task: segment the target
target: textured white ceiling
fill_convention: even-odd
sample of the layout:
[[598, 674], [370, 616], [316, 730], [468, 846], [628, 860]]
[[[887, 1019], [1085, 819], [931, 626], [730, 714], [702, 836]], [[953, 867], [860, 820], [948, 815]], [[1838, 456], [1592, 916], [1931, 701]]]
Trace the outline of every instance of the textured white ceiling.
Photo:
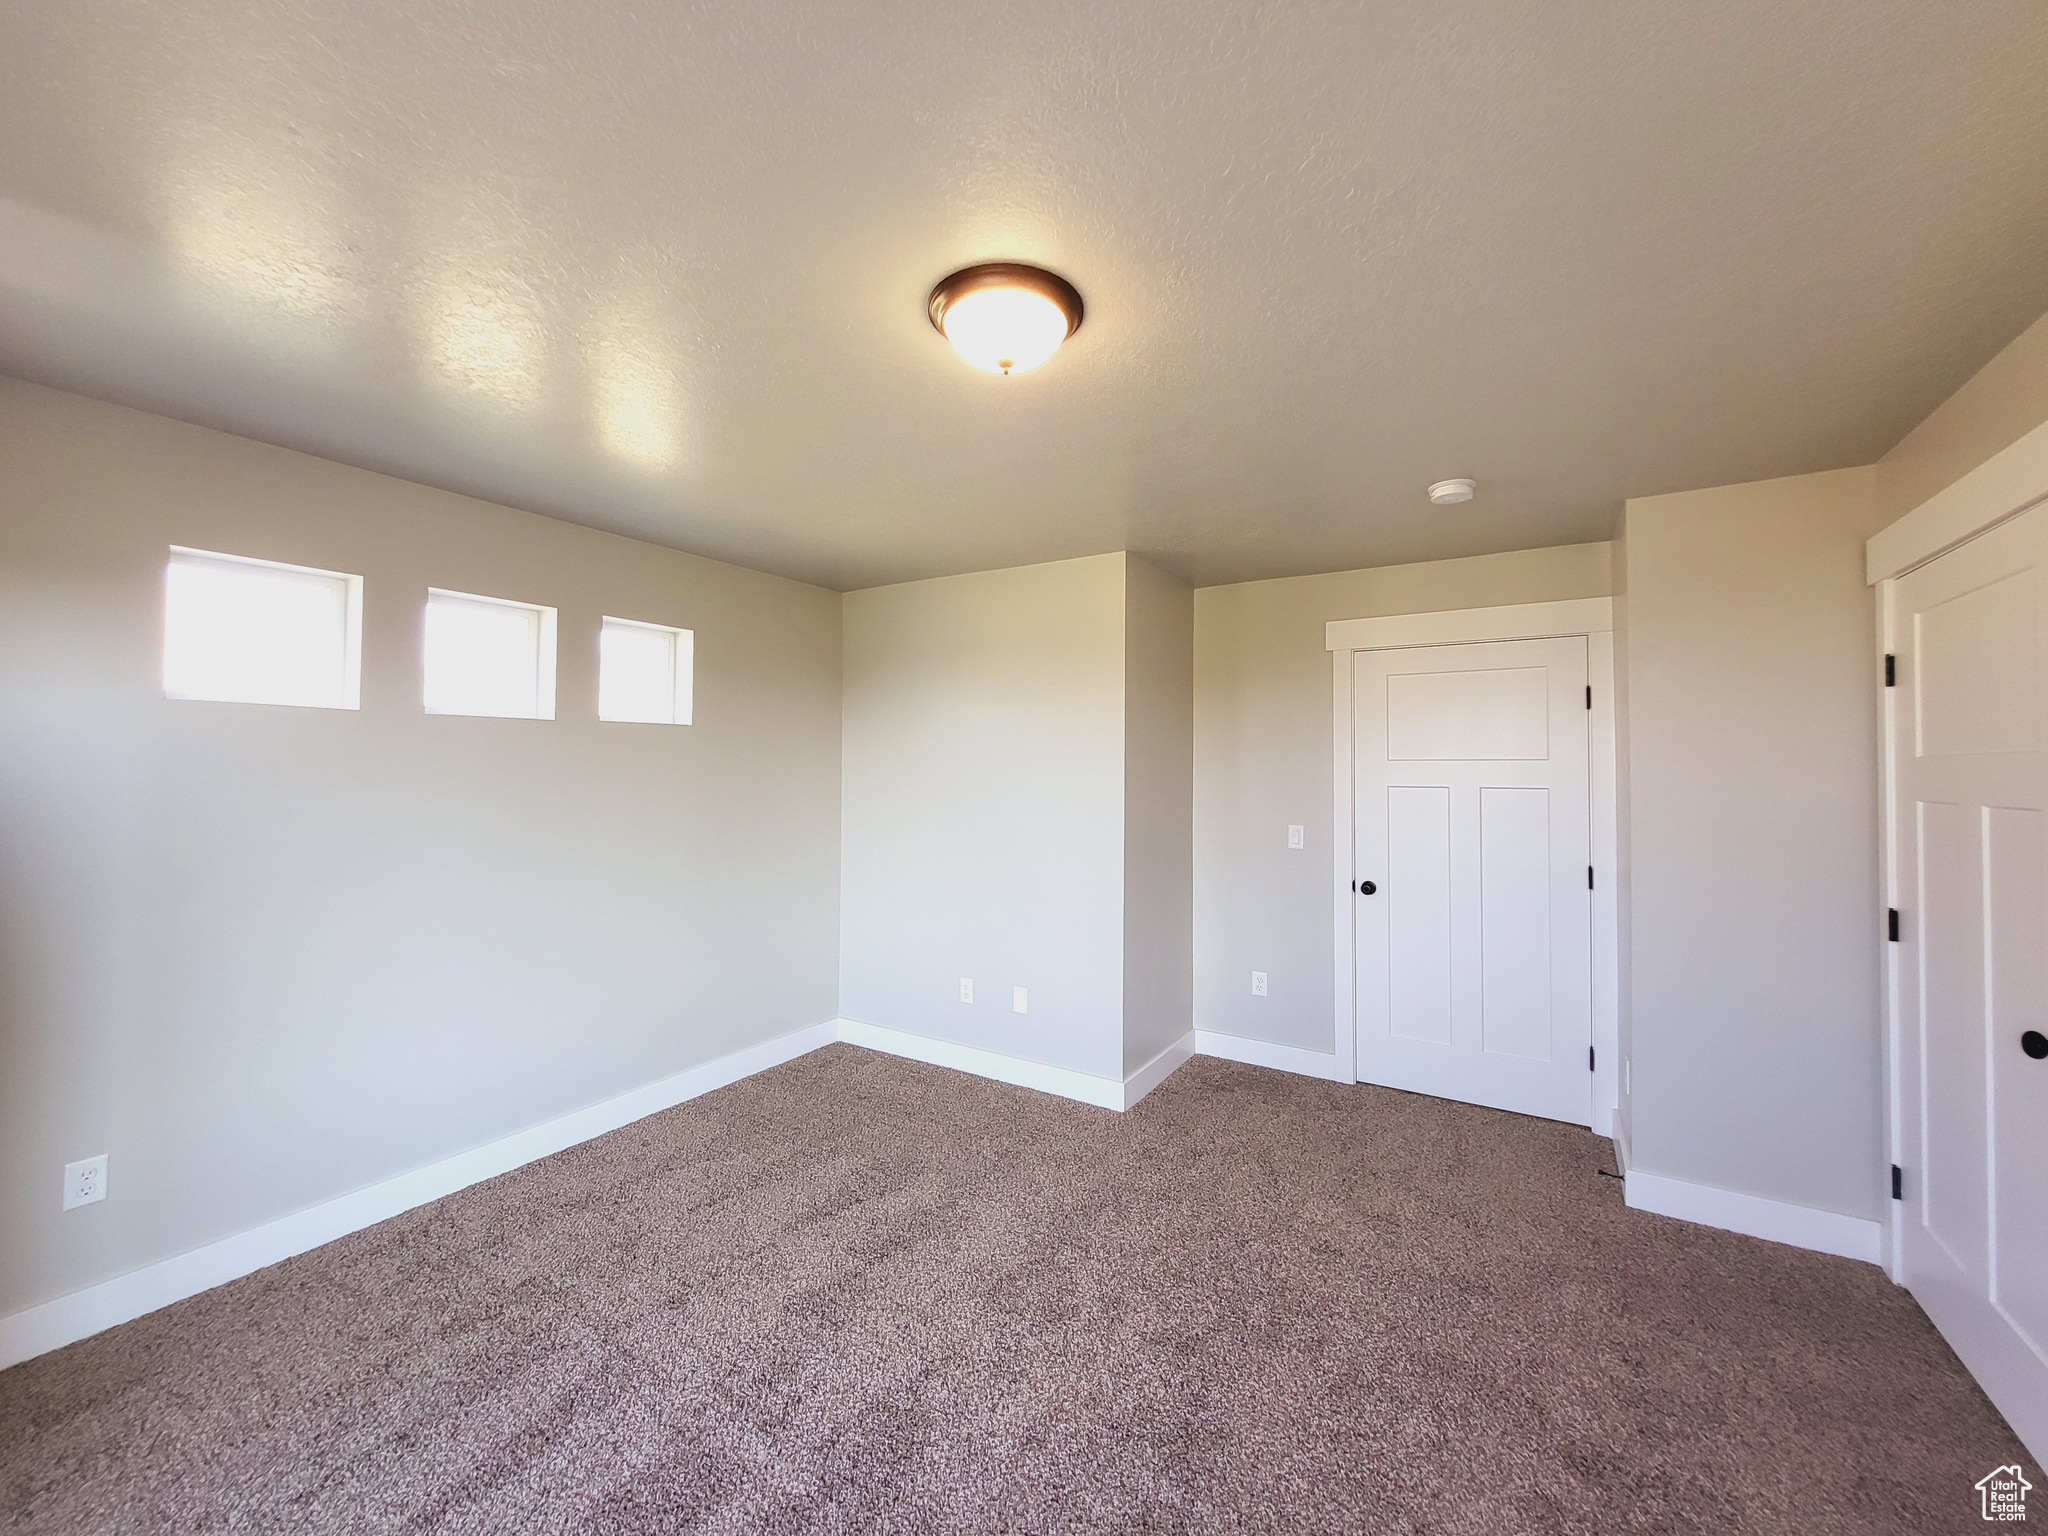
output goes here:
[[[2048, 7], [2035, 0], [1580, 0], [1311, 4], [1255, 0], [628, 3], [624, 0], [69, 0], [0, 9], [0, 369], [482, 496], [840, 587], [1129, 548], [1201, 583], [1605, 538], [1621, 497], [1869, 461], [2048, 305]], [[953, 267], [1003, 257], [1053, 266], [1086, 294], [1087, 325], [1043, 370], [1005, 380], [965, 367], [924, 320], [926, 290]], [[1480, 480], [1473, 504], [1432, 509], [1423, 487], [1453, 474]]]

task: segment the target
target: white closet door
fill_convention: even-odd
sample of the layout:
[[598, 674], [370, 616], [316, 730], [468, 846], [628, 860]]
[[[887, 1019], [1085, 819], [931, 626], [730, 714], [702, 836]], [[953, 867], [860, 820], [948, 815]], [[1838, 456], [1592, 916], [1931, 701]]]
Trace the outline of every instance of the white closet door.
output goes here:
[[2048, 754], [2044, 754], [2048, 512], [2037, 509], [1900, 578], [1890, 589], [1890, 631], [1896, 651], [1893, 831], [1900, 905], [1897, 1003], [1900, 1035], [1904, 1279], [1910, 1289], [2020, 1435], [2039, 1454], [2048, 1454]]
[[1357, 974], [1358, 1076], [1364, 1081], [1583, 1124], [1591, 1123], [1590, 810], [1586, 640], [1572, 637], [1357, 652], [1355, 659], [1355, 865], [1362, 883], [1353, 900]]

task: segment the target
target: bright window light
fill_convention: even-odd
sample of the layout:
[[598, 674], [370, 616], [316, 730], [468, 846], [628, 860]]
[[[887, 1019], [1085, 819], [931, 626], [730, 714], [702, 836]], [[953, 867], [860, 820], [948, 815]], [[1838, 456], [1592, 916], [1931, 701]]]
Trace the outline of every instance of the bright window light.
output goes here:
[[603, 620], [600, 641], [599, 719], [605, 721], [688, 725], [692, 719], [694, 635], [692, 631], [608, 617]]
[[541, 719], [555, 718], [556, 609], [429, 588], [425, 619], [425, 706], [427, 713]]
[[166, 569], [163, 688], [170, 698], [350, 709], [359, 708], [361, 577], [173, 546]]

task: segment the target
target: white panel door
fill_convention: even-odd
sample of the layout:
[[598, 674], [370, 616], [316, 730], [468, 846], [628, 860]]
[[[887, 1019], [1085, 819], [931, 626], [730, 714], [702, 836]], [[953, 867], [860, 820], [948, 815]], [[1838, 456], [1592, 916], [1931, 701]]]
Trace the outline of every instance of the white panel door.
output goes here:
[[2048, 511], [2034, 511], [1943, 556], [1892, 584], [1889, 619], [1896, 653], [1893, 832], [1900, 906], [1897, 987], [1903, 1156], [1902, 1254], [1905, 1282], [2019, 1434], [2039, 1454], [2048, 1454], [2048, 753], [2044, 753]]
[[1588, 771], [1587, 642], [1571, 637], [1356, 652], [1354, 660], [1354, 918], [1359, 1078], [1364, 1081], [1582, 1124], [1591, 1124], [1590, 784]]

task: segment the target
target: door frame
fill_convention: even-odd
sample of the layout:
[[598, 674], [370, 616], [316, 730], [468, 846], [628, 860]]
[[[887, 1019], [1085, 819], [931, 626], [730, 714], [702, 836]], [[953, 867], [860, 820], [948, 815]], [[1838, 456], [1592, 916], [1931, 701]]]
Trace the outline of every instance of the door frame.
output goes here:
[[[1898, 860], [1900, 814], [1895, 753], [1896, 690], [1884, 686], [1884, 657], [1896, 653], [1894, 619], [1896, 584], [1901, 577], [2048, 500], [2048, 424], [2042, 424], [1878, 532], [1866, 542], [1866, 584], [1876, 588], [1874, 683], [1878, 695], [1879, 759], [1879, 849], [1882, 902], [1887, 908], [1901, 909]], [[1882, 944], [1880, 971], [1883, 1114], [1887, 1155], [1892, 1166], [1905, 1168], [1907, 1127], [1902, 1094], [1903, 1050], [1898, 951], [1890, 942]], [[1895, 1283], [1904, 1284], [1904, 1232], [1898, 1200], [1884, 1200], [1884, 1267]]]
[[1593, 1131], [1606, 1137], [1615, 1135], [1620, 1078], [1616, 730], [1612, 597], [1595, 598], [1330, 621], [1326, 626], [1326, 647], [1332, 658], [1334, 915], [1335, 933], [1335, 1042], [1340, 1080], [1357, 1082], [1357, 967], [1352, 882], [1360, 876], [1354, 865], [1354, 679], [1357, 652], [1510, 640], [1585, 637], [1588, 645], [1588, 675], [1594, 702], [1589, 719], [1591, 854], [1595, 872], [1591, 914], [1592, 1018], [1595, 1065], [1592, 1100]]

